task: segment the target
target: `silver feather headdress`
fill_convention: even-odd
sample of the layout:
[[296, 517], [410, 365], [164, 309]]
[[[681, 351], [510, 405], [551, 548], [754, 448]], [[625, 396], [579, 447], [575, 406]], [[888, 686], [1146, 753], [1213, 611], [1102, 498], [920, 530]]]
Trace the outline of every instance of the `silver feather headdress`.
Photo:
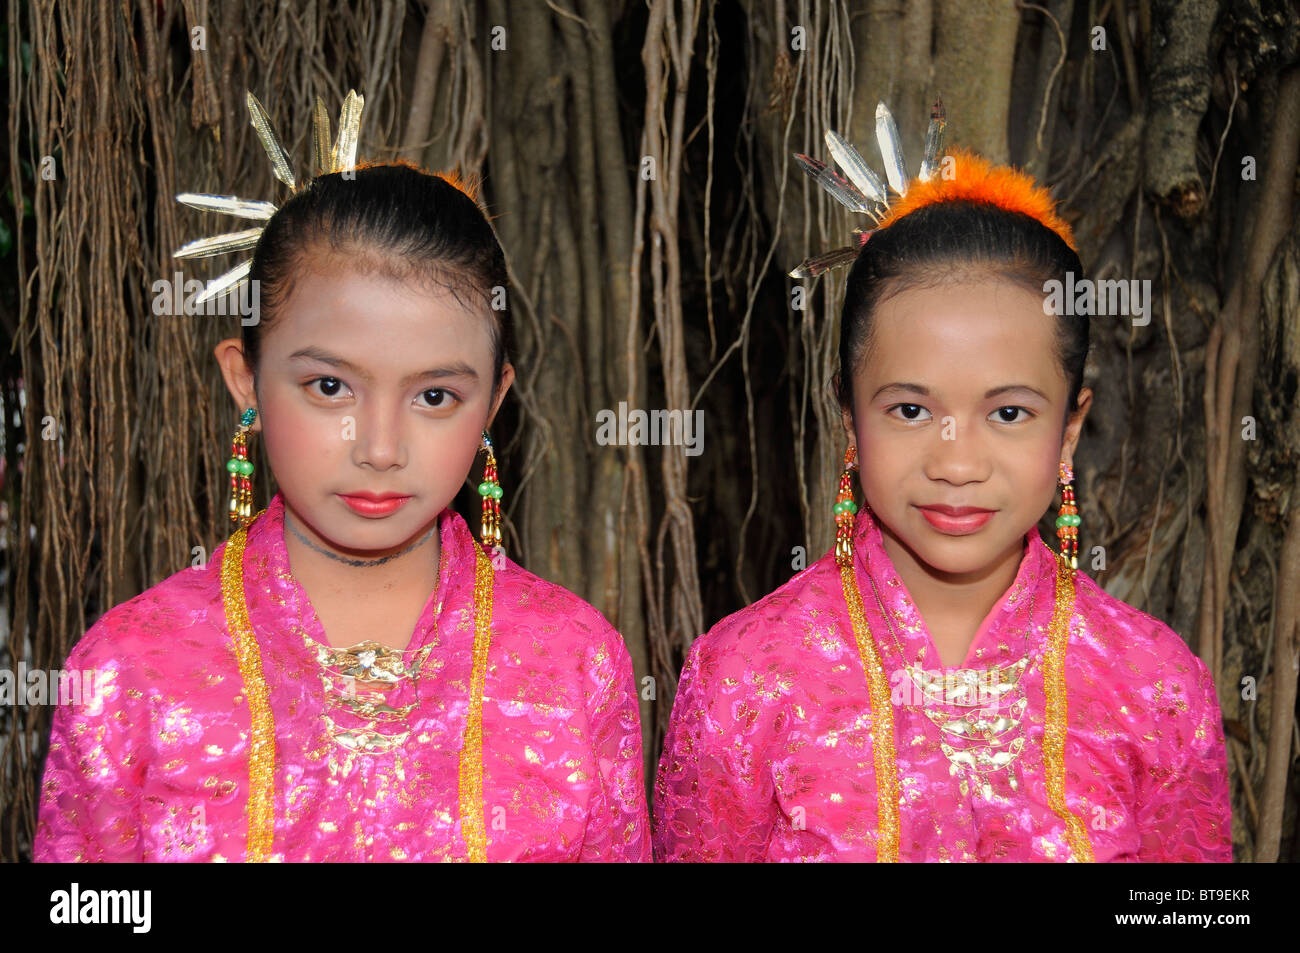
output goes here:
[[[899, 197], [906, 195], [910, 180], [906, 172], [897, 126], [890, 110], [882, 101], [876, 108], [876, 136], [883, 161], [888, 186], [872, 171], [856, 148], [833, 130], [826, 130], [825, 141], [831, 157], [844, 174], [840, 174], [825, 163], [804, 154], [794, 154], [798, 165], [831, 196], [851, 211], [869, 216], [878, 227], [892, 204], [889, 189]], [[853, 263], [872, 231], [854, 228], [855, 243], [808, 258], [788, 273], [793, 278], [816, 277], [831, 269]], [[932, 110], [918, 179], [928, 181], [935, 175], [939, 165], [946, 122], [941, 100], [936, 100]]]
[[[340, 111], [338, 135], [330, 144], [330, 121], [323, 102], [317, 96], [313, 116], [313, 170], [302, 185], [319, 175], [349, 170], [355, 168], [361, 116], [365, 98], [350, 89]], [[288, 154], [274, 130], [262, 105], [251, 92], [246, 92], [246, 100], [254, 129], [270, 161], [275, 177], [295, 191], [300, 188], [291, 168]], [[267, 222], [279, 208], [274, 203], [206, 193], [182, 193], [175, 196], [178, 202], [203, 211], [217, 211], [242, 218]], [[208, 257], [255, 247], [264, 228], [264, 224], [248, 229], [192, 240], [174, 252], [172, 257], [185, 259]], [[247, 281], [252, 262], [251, 257], [211, 281], [194, 300], [194, 304], [200, 304], [219, 294], [238, 288]]]

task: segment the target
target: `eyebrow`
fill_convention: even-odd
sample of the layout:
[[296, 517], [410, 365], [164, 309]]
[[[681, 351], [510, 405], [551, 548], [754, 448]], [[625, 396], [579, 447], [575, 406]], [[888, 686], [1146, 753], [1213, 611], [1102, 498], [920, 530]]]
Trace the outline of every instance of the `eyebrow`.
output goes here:
[[[290, 360], [301, 359], [314, 360], [327, 365], [349, 371], [368, 381], [373, 380], [373, 375], [343, 358], [317, 347], [311, 346], [299, 350], [290, 355]], [[476, 382], [479, 376], [473, 367], [463, 361], [458, 360], [444, 366], [432, 368], [407, 375], [401, 381], [403, 386], [425, 378], [464, 377]]]
[[[1026, 384], [1008, 384], [993, 388], [985, 392], [984, 399], [989, 399], [1007, 393], [1015, 392], [1032, 394], [1050, 403], [1050, 399], [1041, 390]], [[903, 392], [914, 393], [924, 396], [930, 396], [931, 392], [926, 386], [909, 382], [893, 382], [878, 389], [873, 396], [872, 401], [887, 392]]]

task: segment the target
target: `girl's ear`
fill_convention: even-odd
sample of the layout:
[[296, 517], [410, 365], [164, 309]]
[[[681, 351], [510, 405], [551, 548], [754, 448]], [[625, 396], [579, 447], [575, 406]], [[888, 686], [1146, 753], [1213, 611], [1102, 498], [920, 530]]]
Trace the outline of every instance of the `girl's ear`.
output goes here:
[[[850, 444], [856, 445], [857, 441], [852, 412], [852, 408], [840, 403], [842, 424]], [[840, 397], [841, 391], [841, 379], [840, 374], [837, 370], [831, 380], [832, 393], [837, 401]]]
[[[258, 409], [254, 376], [246, 361], [242, 340], [238, 337], [222, 340], [215, 348], [214, 354], [221, 368], [224, 381], [240, 412], [248, 408]], [[259, 413], [250, 429], [259, 433], [262, 428], [262, 419]]]
[[514, 380], [515, 374], [512, 364], [507, 362], [502, 366], [501, 378], [484, 427], [489, 430], [506, 395]]
[[1083, 424], [1091, 405], [1092, 393], [1089, 388], [1085, 387], [1079, 391], [1077, 408], [1072, 412], [1067, 422], [1064, 433], [1060, 460], [1068, 465], [1073, 466], [1073, 454], [1081, 434]]
[[857, 440], [853, 417], [851, 409], [841, 404], [841, 418], [843, 428], [848, 439], [851, 444], [856, 445]]

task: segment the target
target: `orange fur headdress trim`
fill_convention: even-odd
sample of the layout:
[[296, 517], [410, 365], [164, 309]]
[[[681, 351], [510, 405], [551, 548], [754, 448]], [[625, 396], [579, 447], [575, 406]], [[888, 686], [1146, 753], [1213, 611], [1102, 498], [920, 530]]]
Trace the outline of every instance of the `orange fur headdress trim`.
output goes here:
[[[949, 152], [938, 173], [927, 181], [913, 180], [905, 195], [894, 200], [881, 220], [879, 228], [885, 228], [919, 208], [948, 201], [964, 201], [990, 204], [1003, 209], [1028, 215], [1059, 235], [1068, 246], [1077, 253], [1077, 248], [1071, 227], [1056, 211], [1056, 202], [1047, 190], [1026, 173], [1013, 167], [996, 165], [984, 157], [965, 149], [954, 149]], [[947, 168], [953, 169], [953, 175], [947, 175]]]
[[406, 159], [398, 158], [384, 161], [363, 161], [354, 166], [358, 170], [374, 167], [391, 166], [402, 166], [424, 174], [440, 178], [465, 195], [477, 204], [481, 185], [480, 179], [476, 176], [462, 176], [459, 169], [440, 171], [432, 171]]
[[1077, 248], [1072, 229], [1056, 211], [1056, 203], [1048, 191], [1025, 172], [1008, 166], [1000, 166], [968, 150], [955, 150], [946, 156], [942, 150], [946, 120], [942, 102], [935, 100], [924, 142], [924, 153], [917, 176], [911, 177], [906, 169], [898, 129], [890, 110], [882, 101], [876, 108], [875, 132], [888, 186], [870, 167], [856, 148], [832, 129], [825, 132], [825, 142], [834, 166], [806, 154], [794, 154], [797, 165], [833, 198], [851, 212], [866, 215], [875, 224], [873, 229], [854, 228], [852, 244], [810, 256], [788, 273], [793, 278], [816, 277], [832, 269], [852, 265], [871, 235], [921, 208], [944, 202], [979, 202], [1029, 216], [1057, 234], [1077, 254]]

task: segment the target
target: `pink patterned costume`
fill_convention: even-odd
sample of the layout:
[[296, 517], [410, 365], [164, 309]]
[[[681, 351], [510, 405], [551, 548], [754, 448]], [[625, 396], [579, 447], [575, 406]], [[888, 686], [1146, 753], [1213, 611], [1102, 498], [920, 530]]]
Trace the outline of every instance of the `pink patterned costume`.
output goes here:
[[[283, 535], [284, 502], [278, 496], [248, 530], [242, 562], [229, 561], [242, 583], [254, 640], [252, 654], [240, 654], [223, 602], [224, 542], [206, 567], [183, 571], [105, 614], [74, 647], [67, 668], [99, 671], [103, 703], [57, 708], [43, 785], [35, 852], [37, 861], [432, 861], [437, 860], [648, 861], [650, 849], [638, 709], [630, 658], [619, 634], [588, 603], [502, 558], [494, 571], [460, 516], [447, 509], [438, 519], [443, 558], [437, 584], [404, 651], [385, 662], [365, 653], [340, 660], [290, 568]], [[378, 710], [360, 693], [337, 690], [350, 663], [370, 686], [396, 670]], [[476, 584], [488, 579], [491, 621], [475, 619]], [[249, 676], [259, 662], [263, 689]]]
[[[660, 861], [1232, 861], [1224, 735], [1215, 690], [1205, 666], [1170, 627], [1106, 594], [1086, 574], [1069, 570], [1031, 529], [1015, 581], [980, 626], [962, 669], [944, 668], [922, 619], [883, 547], [880, 530], [866, 507], [856, 518], [853, 567], [869, 636], [859, 643], [833, 551], [763, 599], [723, 620], [693, 645], [684, 666], [655, 786], [655, 856]], [[876, 659], [876, 682], [864, 674]]]

